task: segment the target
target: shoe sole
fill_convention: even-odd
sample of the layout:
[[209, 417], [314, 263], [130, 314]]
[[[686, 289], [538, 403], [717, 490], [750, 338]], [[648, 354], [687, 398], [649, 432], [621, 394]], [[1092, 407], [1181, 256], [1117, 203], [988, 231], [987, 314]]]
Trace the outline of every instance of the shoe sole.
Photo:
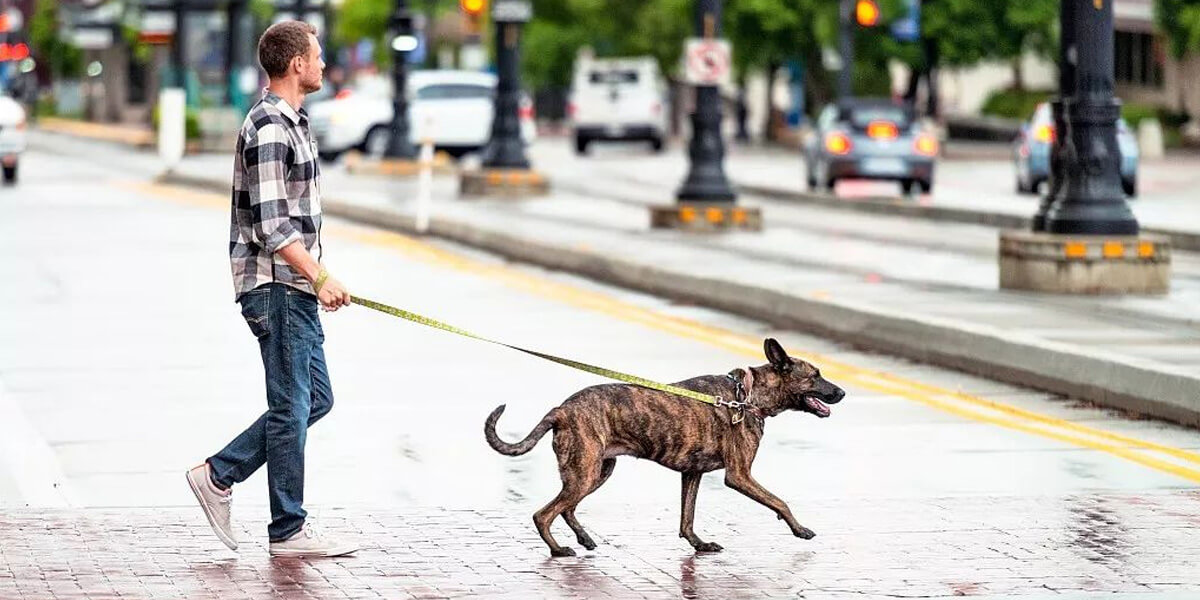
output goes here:
[[360, 548], [356, 547], [344, 547], [332, 551], [312, 552], [314, 551], [284, 550], [269, 550], [270, 557], [289, 558], [328, 558], [344, 556], [357, 552]]
[[225, 534], [217, 524], [214, 517], [205, 501], [197, 483], [193, 479], [191, 471], [186, 471], [185, 476], [188, 483], [203, 511], [210, 526], [220, 541], [230, 549], [236, 551], [238, 545], [236, 541], [229, 536]]

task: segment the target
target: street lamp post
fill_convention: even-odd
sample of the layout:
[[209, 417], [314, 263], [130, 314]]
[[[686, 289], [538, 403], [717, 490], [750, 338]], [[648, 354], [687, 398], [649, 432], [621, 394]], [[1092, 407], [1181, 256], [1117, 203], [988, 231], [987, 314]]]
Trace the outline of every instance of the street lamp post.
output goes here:
[[1051, 149], [1050, 179], [1047, 186], [1047, 190], [1032, 221], [1032, 231], [1045, 231], [1046, 214], [1054, 203], [1061, 195], [1063, 188], [1066, 145], [1070, 138], [1067, 134], [1065, 111], [1066, 100], [1075, 94], [1075, 65], [1077, 54], [1074, 25], [1075, 4], [1070, 0], [1060, 0], [1060, 14], [1059, 93], [1057, 98], [1051, 103], [1053, 124], [1055, 132]]
[[1119, 117], [1119, 105], [1114, 98], [1113, 2], [1099, 0], [1062, 0], [1071, 4], [1075, 48], [1087, 50], [1073, 52], [1076, 61], [1074, 94], [1065, 101], [1066, 130], [1063, 188], [1046, 213], [1045, 230], [1051, 234], [1136, 235], [1139, 230], [1137, 221], [1126, 202], [1120, 179], [1120, 154], [1116, 136], [1116, 124]]
[[175, 21], [175, 29], [171, 54], [173, 77], [173, 83], [175, 87], [186, 88], [185, 64], [187, 59], [186, 46], [187, 42], [186, 25], [187, 0], [175, 0], [172, 5]]
[[841, 59], [841, 68], [839, 72], [837, 93], [839, 101], [852, 96], [852, 79], [854, 56], [854, 38], [855, 0], [840, 0], [839, 11], [839, 52]]
[[388, 142], [384, 155], [390, 158], [413, 159], [416, 155], [416, 151], [409, 139], [409, 123], [407, 89], [408, 66], [407, 61], [408, 53], [415, 47], [412, 29], [412, 16], [409, 10], [407, 0], [394, 0], [394, 9], [390, 19], [391, 30], [393, 34], [391, 44], [393, 61], [392, 72], [394, 90], [393, 97], [393, 114]]
[[[696, 85], [695, 90], [695, 112], [691, 115], [692, 125], [692, 138], [689, 144], [689, 172], [676, 195], [678, 202], [735, 202], [736, 195], [723, 170], [724, 146], [721, 134], [721, 111], [718, 85]], [[722, 5], [721, 0], [695, 0], [695, 29], [702, 38], [712, 40], [719, 37]]]
[[531, 16], [531, 6], [527, 1], [497, 0], [493, 5], [493, 19], [495, 23], [495, 44], [498, 80], [494, 106], [494, 117], [489, 141], [482, 153], [482, 163], [485, 168], [520, 169], [530, 169], [530, 163], [525, 154], [524, 143], [520, 134], [519, 106], [520, 100], [519, 50], [521, 27]]

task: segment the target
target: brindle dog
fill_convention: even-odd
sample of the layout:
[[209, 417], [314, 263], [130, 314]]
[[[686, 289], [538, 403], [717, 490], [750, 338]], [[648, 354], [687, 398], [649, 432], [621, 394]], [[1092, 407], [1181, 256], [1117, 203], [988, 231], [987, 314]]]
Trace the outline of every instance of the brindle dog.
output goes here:
[[485, 421], [484, 434], [491, 447], [501, 454], [515, 456], [529, 452], [550, 429], [555, 431], [553, 442], [563, 486], [557, 497], [533, 515], [534, 524], [553, 556], [574, 556], [574, 549], [558, 545], [550, 533], [550, 524], [561, 514], [581, 545], [590, 550], [596, 545], [575, 517], [576, 506], [610, 477], [619, 455], [645, 458], [682, 473], [682, 511], [680, 533], [697, 551], [717, 552], [723, 549], [719, 544], [702, 541], [693, 530], [695, 500], [703, 473], [725, 468], [725, 484], [773, 510], [798, 538], [811, 539], [816, 534], [796, 521], [787, 505], [760, 485], [751, 475], [751, 468], [764, 432], [764, 420], [790, 409], [808, 412], [823, 418], [831, 415], [828, 405], [841, 401], [846, 392], [824, 378], [812, 364], [789, 357], [777, 341], [768, 338], [763, 344], [769, 365], [736, 370], [727, 375], [699, 376], [673, 385], [747, 404], [745, 411], [734, 411], [634, 385], [618, 384], [598, 385], [579, 391], [546, 415], [523, 441], [512, 444], [499, 439], [494, 428], [506, 406], [497, 407]]

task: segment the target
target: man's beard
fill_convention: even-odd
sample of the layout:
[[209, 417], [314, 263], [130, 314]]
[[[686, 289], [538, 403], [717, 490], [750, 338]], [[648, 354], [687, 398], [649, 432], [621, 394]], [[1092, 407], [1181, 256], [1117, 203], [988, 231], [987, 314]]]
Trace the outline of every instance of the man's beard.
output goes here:
[[320, 90], [322, 87], [322, 83], [320, 78], [318, 78], [312, 83], [308, 83], [302, 82], [302, 86], [304, 94], [310, 94]]

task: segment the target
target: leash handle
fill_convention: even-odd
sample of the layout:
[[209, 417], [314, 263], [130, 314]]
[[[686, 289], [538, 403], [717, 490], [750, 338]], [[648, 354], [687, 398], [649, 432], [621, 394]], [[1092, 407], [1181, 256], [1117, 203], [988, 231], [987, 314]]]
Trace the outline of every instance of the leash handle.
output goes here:
[[352, 295], [351, 299], [352, 303], [405, 320], [432, 328], [508, 348], [555, 363], [610, 379], [680, 396], [715, 406], [723, 405], [718, 397], [659, 382], [582, 362], [516, 346], [487, 338], [436, 320], [382, 303]]

